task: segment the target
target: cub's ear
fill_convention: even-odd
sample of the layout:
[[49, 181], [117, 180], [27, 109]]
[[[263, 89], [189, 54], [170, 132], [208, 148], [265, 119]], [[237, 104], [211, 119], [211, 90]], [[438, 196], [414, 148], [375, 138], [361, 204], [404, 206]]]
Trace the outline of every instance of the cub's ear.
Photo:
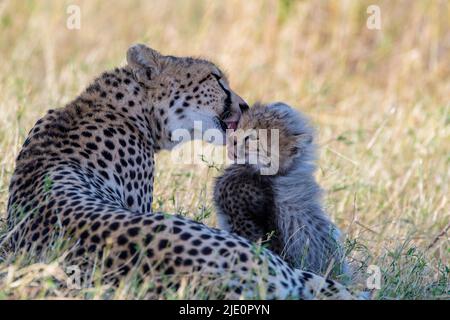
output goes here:
[[150, 48], [143, 44], [135, 44], [128, 49], [127, 54], [127, 62], [129, 66], [130, 66], [137, 81], [142, 83], [147, 84], [157, 76], [161, 71], [161, 61], [162, 55], [155, 50]]

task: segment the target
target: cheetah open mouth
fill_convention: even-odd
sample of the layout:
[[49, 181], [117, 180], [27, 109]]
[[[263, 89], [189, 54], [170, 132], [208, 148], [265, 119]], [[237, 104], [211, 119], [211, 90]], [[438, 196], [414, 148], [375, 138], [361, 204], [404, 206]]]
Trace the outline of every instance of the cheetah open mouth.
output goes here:
[[237, 128], [242, 113], [241, 111], [237, 112], [231, 112], [231, 107], [230, 106], [226, 107], [226, 111], [222, 113], [219, 117], [219, 120], [221, 124], [221, 126], [224, 132], [226, 132], [226, 130], [230, 130], [235, 131]]
[[219, 118], [217, 118], [220, 124], [222, 130], [225, 132], [228, 130], [231, 130], [235, 131], [236, 130], [238, 125], [238, 121], [229, 119], [225, 120], [223, 120]]

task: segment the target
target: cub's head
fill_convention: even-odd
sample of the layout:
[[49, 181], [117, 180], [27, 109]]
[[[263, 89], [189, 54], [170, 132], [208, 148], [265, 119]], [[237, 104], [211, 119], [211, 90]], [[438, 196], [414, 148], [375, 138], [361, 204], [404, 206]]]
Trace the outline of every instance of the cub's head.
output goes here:
[[255, 165], [262, 173], [267, 175], [282, 174], [291, 168], [296, 160], [300, 159], [306, 163], [311, 161], [314, 157], [315, 148], [313, 142], [314, 132], [307, 119], [294, 109], [283, 103], [275, 103], [271, 104], [256, 104], [252, 107], [243, 113], [238, 125], [237, 130], [230, 135], [227, 144], [228, 155], [230, 159], [238, 163], [243, 163]]
[[142, 44], [138, 44], [129, 48], [127, 55], [128, 65], [137, 81], [146, 89], [150, 104], [155, 116], [157, 130], [156, 134], [162, 148], [169, 149], [181, 142], [193, 139], [201, 139], [220, 144], [225, 144], [225, 130], [230, 129], [235, 129], [243, 111], [248, 108], [244, 100], [230, 89], [227, 78], [219, 68], [209, 61], [187, 57], [165, 56]]

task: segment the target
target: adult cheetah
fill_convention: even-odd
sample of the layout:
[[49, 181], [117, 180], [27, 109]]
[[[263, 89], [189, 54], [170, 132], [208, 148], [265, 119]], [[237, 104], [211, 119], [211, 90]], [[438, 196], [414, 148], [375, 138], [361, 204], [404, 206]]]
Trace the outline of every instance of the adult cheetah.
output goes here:
[[[39, 252], [53, 246], [55, 238], [66, 240], [70, 249], [65, 261], [79, 265], [84, 272], [100, 261], [105, 274], [117, 280], [135, 271], [142, 279], [152, 278], [157, 292], [162, 290], [159, 279], [177, 279], [181, 275], [191, 275], [196, 273], [221, 279], [228, 297], [252, 296], [262, 292], [265, 298], [311, 298], [320, 293], [328, 297], [349, 299], [353, 297], [342, 285], [309, 273], [292, 269], [277, 256], [236, 235], [215, 229], [179, 216], [151, 212], [153, 184], [154, 154], [159, 150], [172, 148], [179, 142], [172, 139], [172, 132], [180, 127], [191, 132], [195, 130], [194, 121], [201, 121], [203, 130], [234, 128], [246, 103], [230, 89], [227, 80], [219, 68], [208, 61], [184, 57], [165, 56], [144, 45], [135, 45], [128, 50], [126, 66], [102, 74], [78, 97], [63, 108], [49, 111], [31, 130], [17, 158], [15, 170], [11, 181], [8, 214], [9, 235], [13, 249], [17, 251], [29, 250]], [[268, 271], [256, 279], [254, 274], [264, 269]], [[178, 280], [173, 280], [171, 285], [178, 287]]]

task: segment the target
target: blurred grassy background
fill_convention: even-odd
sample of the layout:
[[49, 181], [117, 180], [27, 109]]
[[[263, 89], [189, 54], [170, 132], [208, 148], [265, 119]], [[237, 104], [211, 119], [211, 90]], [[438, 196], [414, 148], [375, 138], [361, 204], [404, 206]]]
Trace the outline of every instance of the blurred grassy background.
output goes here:
[[[450, 207], [448, 203], [450, 168], [450, 6], [447, 0], [351, 1], [255, 1], [204, 1], [182, 0], [160, 1], [62, 1], [0, 0], [0, 214], [5, 217], [8, 185], [18, 151], [28, 131], [47, 109], [62, 106], [73, 98], [100, 72], [124, 63], [126, 49], [132, 43], [143, 42], [166, 54], [200, 56], [213, 60], [228, 72], [232, 88], [249, 102], [282, 100], [307, 113], [318, 127], [321, 150], [318, 178], [327, 191], [327, 207], [332, 217], [348, 236], [349, 255], [363, 273], [368, 263], [380, 266], [383, 273], [383, 285], [376, 295], [380, 298], [449, 298], [449, 247]], [[215, 166], [175, 166], [166, 161], [170, 155], [162, 153], [158, 157], [154, 209], [189, 215], [210, 225], [215, 225], [211, 195], [213, 179], [218, 173]], [[1, 275], [9, 266], [0, 263], [0, 296], [28, 298], [27, 292], [14, 289]], [[78, 4], [81, 10], [81, 30], [69, 30], [66, 26], [68, 4]], [[381, 8], [381, 30], [369, 30], [366, 26], [367, 8], [372, 3]], [[56, 294], [47, 292], [41, 297], [50, 297]]]

